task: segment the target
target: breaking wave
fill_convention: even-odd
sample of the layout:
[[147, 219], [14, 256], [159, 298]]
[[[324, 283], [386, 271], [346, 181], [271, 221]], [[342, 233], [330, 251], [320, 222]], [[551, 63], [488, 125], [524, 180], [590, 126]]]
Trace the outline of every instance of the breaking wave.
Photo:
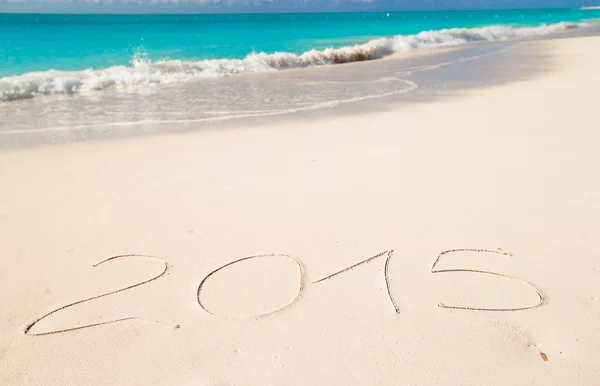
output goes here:
[[456, 28], [421, 32], [415, 35], [400, 35], [388, 38], [378, 38], [364, 44], [320, 50], [312, 50], [299, 54], [277, 52], [272, 54], [260, 53], [252, 53], [243, 59], [227, 59], [188, 61], [167, 59], [161, 60], [151, 60], [135, 57], [128, 66], [121, 65], [97, 70], [88, 69], [81, 71], [59, 71], [53, 70], [27, 73], [22, 75], [0, 78], [0, 101], [9, 101], [30, 98], [40, 95], [83, 93], [112, 88], [120, 90], [132, 90], [140, 86], [177, 83], [195, 79], [249, 73], [256, 73], [315, 66], [372, 60], [417, 49], [460, 45], [475, 41], [494, 41], [545, 35], [570, 29], [585, 26], [585, 23], [561, 23], [531, 27], [491, 26], [476, 28]]

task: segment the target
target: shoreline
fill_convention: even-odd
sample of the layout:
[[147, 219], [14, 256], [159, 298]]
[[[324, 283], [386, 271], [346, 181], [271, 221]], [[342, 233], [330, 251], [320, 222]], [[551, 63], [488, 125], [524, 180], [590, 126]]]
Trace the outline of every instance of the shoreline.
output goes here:
[[[377, 83], [379, 79], [396, 78], [405, 89], [392, 88], [379, 95], [370, 95], [358, 87], [355, 96], [350, 95], [346, 100], [333, 100], [306, 106], [287, 108], [266, 113], [249, 111], [247, 115], [239, 115], [167, 120], [144, 120], [140, 121], [99, 123], [0, 131], [0, 152], [13, 148], [30, 148], [59, 145], [97, 140], [109, 140], [159, 134], [174, 134], [198, 130], [233, 129], [253, 126], [288, 124], [298, 120], [331, 119], [341, 115], [353, 115], [370, 114], [415, 104], [441, 100], [475, 89], [501, 84], [529, 76], [529, 68], [542, 59], [520, 50], [518, 54], [501, 59], [512, 63], [509, 71], [491, 63], [487, 65], [490, 69], [497, 68], [474, 76], [465, 72], [462, 79], [455, 74], [463, 72], [460, 67], [450, 72], [444, 71], [444, 67], [460, 66], [461, 62], [480, 61], [479, 57], [494, 56], [528, 41], [472, 43], [456, 47], [444, 47], [416, 50], [375, 60], [314, 67], [284, 70], [273, 73], [242, 74], [220, 80], [232, 82], [246, 81], [255, 87], [274, 79], [291, 84], [329, 83], [328, 79], [333, 79], [335, 83]], [[198, 80], [179, 87], [194, 95], [196, 89], [203, 86], [207, 80]], [[432, 71], [436, 74], [431, 74], [415, 82], [413, 78], [418, 73]], [[7, 103], [23, 104], [37, 102], [32, 99]], [[364, 73], [371, 74], [372, 80], [362, 80]], [[69, 102], [69, 98], [82, 98], [82, 96], [67, 96], [64, 102]], [[109, 96], [115, 91], [104, 91], [104, 97]], [[477, 67], [484, 68], [485, 64], [481, 63]], [[546, 66], [541, 61], [538, 67]]]
[[9, 385], [152, 384], [186, 385], [449, 384], [595, 384], [599, 383], [600, 257], [597, 246], [600, 211], [600, 186], [595, 177], [600, 160], [596, 94], [600, 84], [600, 36], [526, 42], [520, 48], [548, 59], [538, 76], [532, 71], [515, 81], [472, 89], [434, 103], [417, 103], [366, 114], [256, 125], [240, 130], [209, 130], [1, 151], [0, 161], [0, 203], [0, 255], [4, 256], [0, 288], [3, 311], [0, 315], [0, 383]]
[[[437, 66], [440, 61], [459, 62], [464, 55], [478, 55], [477, 50], [485, 56], [496, 47], [517, 48], [518, 54], [502, 56], [501, 60], [508, 61], [511, 70], [502, 69], [497, 63], [489, 62], [478, 66], [491, 68], [487, 73], [481, 72], [476, 76], [460, 78], [455, 75], [463, 70], [434, 74], [435, 82], [425, 78], [415, 83], [409, 78], [401, 79], [409, 89], [413, 83], [418, 89], [417, 93], [388, 90], [381, 95], [370, 96], [358, 88], [345, 100], [326, 100], [313, 106], [279, 108], [266, 106], [244, 115], [232, 110], [232, 116], [204, 116], [200, 113], [191, 113], [190, 117], [149, 117], [145, 120], [115, 121], [107, 114], [107, 121], [102, 124], [102, 118], [90, 120], [83, 114], [79, 123], [77, 117], [82, 112], [70, 111], [69, 103], [98, 100], [89, 106], [94, 111], [112, 98], [122, 98], [111, 104], [119, 110], [114, 114], [125, 114], [130, 110], [119, 107], [129, 103], [126, 95], [114, 90], [101, 91], [93, 94], [43, 98], [9, 102], [4, 102], [6, 106], [15, 110], [7, 109], [4, 114], [15, 125], [6, 125], [7, 129], [0, 127], [0, 152], [12, 148], [25, 148], [101, 139], [100, 140], [143, 136], [162, 131], [186, 132], [197, 128], [201, 130], [219, 128], [227, 129], [248, 126], [286, 123], [309, 118], [314, 115], [319, 119], [331, 118], [341, 114], [358, 114], [378, 112], [385, 108], [397, 108], [404, 104], [420, 103], [439, 100], [466, 91], [526, 79], [540, 72], [535, 66], [547, 67], [547, 60], [540, 54], [531, 53], [521, 46], [537, 41], [569, 39], [600, 34], [600, 27], [588, 27], [540, 37], [499, 42], [475, 42], [453, 47], [441, 47], [415, 50], [404, 53], [399, 53], [375, 60], [283, 70], [270, 73], [243, 74], [225, 78], [197, 80], [178, 85], [171, 90], [182, 90], [182, 95], [166, 95], [154, 103], [163, 104], [168, 101], [195, 99], [206, 84], [214, 83], [212, 92], [219, 92], [218, 86], [222, 80], [223, 85], [244, 82], [253, 87], [266, 87], [264, 83], [276, 79], [280, 82], [290, 82], [288, 87], [294, 84], [296, 78], [317, 83], [329, 78], [337, 78], [351, 82], [363, 78], [362, 71], [395, 78], [394, 69], [417, 67]], [[62, 115], [74, 117], [62, 122], [31, 111], [37, 105], [38, 109], [64, 111]], [[36, 121], [38, 127], [32, 128], [25, 122]], [[274, 108], [273, 113], [261, 113], [264, 108]], [[151, 101], [160, 94], [148, 94]], [[440, 85], [451, 90], [439, 90]], [[110, 110], [110, 105], [100, 108]], [[514, 63], [524, 60], [528, 63]], [[301, 94], [307, 90], [297, 90]]]
[[149, 59], [144, 56], [143, 47], [125, 62], [106, 67], [83, 66], [78, 69], [62, 70], [52, 67], [0, 77], [0, 100], [4, 102], [49, 96], [58, 96], [124, 88], [130, 93], [159, 85], [166, 88], [170, 85], [218, 77], [254, 73], [268, 73], [283, 70], [334, 65], [382, 59], [386, 57], [417, 50], [462, 45], [481, 41], [490, 42], [541, 37], [564, 34], [572, 30], [590, 28], [589, 21], [597, 25], [599, 19], [553, 20], [529, 24], [499, 22], [480, 26], [457, 26], [388, 35], [372, 36], [365, 42], [333, 47], [317, 47], [297, 53], [283, 50], [275, 50], [269, 53], [254, 50], [242, 57], [227, 57], [211, 59], [178, 58]]

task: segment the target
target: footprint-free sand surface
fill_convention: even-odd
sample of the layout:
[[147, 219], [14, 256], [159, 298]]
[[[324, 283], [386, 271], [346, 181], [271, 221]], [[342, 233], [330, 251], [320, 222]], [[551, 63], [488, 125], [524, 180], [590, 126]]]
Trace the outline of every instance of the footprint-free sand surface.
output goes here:
[[595, 385], [600, 384], [600, 97], [600, 37], [519, 43], [547, 51], [554, 69], [522, 81], [466, 92], [459, 96], [384, 112], [235, 129], [209, 130], [0, 152], [0, 385]]

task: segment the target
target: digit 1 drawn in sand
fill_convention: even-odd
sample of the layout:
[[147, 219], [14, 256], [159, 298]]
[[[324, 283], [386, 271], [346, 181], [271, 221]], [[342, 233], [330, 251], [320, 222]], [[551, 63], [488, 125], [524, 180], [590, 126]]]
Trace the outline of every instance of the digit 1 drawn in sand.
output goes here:
[[227, 267], [240, 262], [258, 258], [273, 257], [280, 257], [292, 260], [297, 266], [300, 274], [298, 291], [295, 297], [288, 303], [282, 307], [263, 314], [253, 316], [251, 317], [258, 318], [268, 316], [283, 310], [296, 302], [299, 298], [304, 287], [304, 269], [302, 263], [298, 260], [291, 256], [286, 254], [266, 254], [264, 255], [258, 255], [241, 258], [233, 261], [221, 266], [207, 274], [200, 283], [197, 290], [197, 302], [202, 309], [211, 315], [218, 317], [231, 318], [236, 318], [232, 317], [221, 316], [212, 312], [202, 303], [201, 296], [202, 287], [211, 276]]
[[460, 252], [476, 252], [496, 254], [506, 256], [512, 256], [512, 254], [499, 250], [479, 249], [468, 248], [464, 249], [457, 249], [447, 250], [439, 253], [431, 269], [431, 273], [465, 272], [477, 273], [502, 277], [516, 280], [532, 289], [538, 295], [539, 301], [534, 305], [524, 307], [512, 308], [484, 308], [448, 305], [442, 303], [438, 303], [438, 307], [442, 308], [463, 310], [484, 311], [517, 311], [535, 308], [543, 304], [544, 299], [541, 291], [530, 283], [526, 281], [512, 276], [489, 271], [470, 269], [435, 269], [435, 267], [443, 256], [451, 253]]
[[332, 278], [343, 273], [350, 271], [357, 267], [361, 265], [366, 264], [374, 260], [383, 256], [386, 256], [384, 271], [384, 277], [386, 285], [387, 294], [395, 310], [396, 314], [399, 314], [400, 310], [399, 307], [394, 299], [391, 294], [388, 274], [389, 264], [394, 250], [387, 250], [357, 263], [318, 280], [312, 282], [314, 285], [321, 282]]
[[30, 330], [38, 323], [47, 317], [58, 312], [82, 303], [101, 298], [121, 292], [146, 284], [152, 281], [156, 280], [165, 275], [168, 270], [168, 262], [164, 259], [148, 255], [134, 254], [128, 254], [126, 255], [119, 255], [108, 258], [93, 265], [95, 267], [107, 262], [113, 261], [120, 258], [129, 257], [146, 257], [162, 261], [164, 264], [164, 269], [158, 275], [146, 280], [120, 289], [71, 303], [56, 309], [46, 314], [32, 322], [25, 328], [24, 333], [30, 336], [41, 336], [79, 330], [104, 325], [130, 320], [140, 320], [145, 321], [144, 319], [137, 317], [129, 317], [108, 321], [69, 328], [65, 329], [39, 333], [31, 333]]

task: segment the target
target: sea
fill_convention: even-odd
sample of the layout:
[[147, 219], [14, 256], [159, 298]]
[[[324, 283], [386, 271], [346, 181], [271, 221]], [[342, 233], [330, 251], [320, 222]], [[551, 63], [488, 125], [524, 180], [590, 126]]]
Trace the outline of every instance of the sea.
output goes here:
[[397, 58], [412, 51], [439, 49], [462, 49], [463, 54], [421, 65], [431, 70], [441, 63], [460, 63], [505, 50], [515, 41], [558, 35], [600, 26], [600, 9], [568, 9], [430, 12], [238, 14], [148, 15], [92, 15], [0, 14], [0, 145], [12, 145], [21, 134], [50, 133], [53, 141], [73, 140], [108, 131], [112, 134], [131, 131], [131, 127], [155, 127], [163, 123], [200, 123], [282, 115], [323, 109], [412, 92], [423, 85], [412, 78], [408, 65], [386, 66], [386, 71], [375, 71], [377, 67], [347, 67], [351, 62], [373, 62], [390, 57]]

